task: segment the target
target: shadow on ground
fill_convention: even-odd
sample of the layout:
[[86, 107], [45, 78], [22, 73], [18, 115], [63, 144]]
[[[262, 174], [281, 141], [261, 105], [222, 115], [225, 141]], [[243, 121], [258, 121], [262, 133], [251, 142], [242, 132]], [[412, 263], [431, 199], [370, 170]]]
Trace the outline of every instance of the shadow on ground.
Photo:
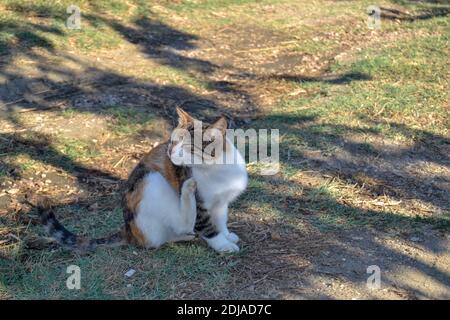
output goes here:
[[381, 18], [389, 20], [410, 21], [424, 20], [431, 19], [437, 17], [444, 17], [450, 14], [450, 9], [446, 6], [428, 7], [427, 4], [441, 5], [448, 5], [448, 1], [444, 0], [427, 0], [423, 1], [407, 0], [392, 0], [393, 3], [403, 5], [416, 5], [420, 8], [419, 13], [413, 15], [407, 12], [400, 10], [392, 8], [384, 7], [380, 7], [381, 11]]
[[[273, 188], [293, 187], [292, 183], [278, 177], [263, 178], [255, 176], [251, 178], [263, 187], [250, 190], [233, 209], [247, 213], [238, 214], [232, 227], [244, 236], [244, 253], [237, 258], [240, 262], [235, 271], [234, 284], [227, 297], [261, 297], [257, 287], [264, 285], [265, 295], [278, 297], [290, 293], [302, 296], [302, 288], [315, 285], [305, 275], [312, 273], [327, 273], [356, 284], [365, 283], [367, 265], [376, 264], [386, 271], [394, 270], [400, 265], [424, 274], [445, 286], [449, 284], [449, 275], [436, 267], [395, 250], [378, 239], [376, 232], [361, 232], [363, 240], [355, 240], [340, 226], [319, 218], [323, 213], [341, 221], [341, 225], [364, 229], [370, 220], [384, 221], [384, 234], [392, 227], [417, 223], [421, 225], [438, 221], [448, 231], [448, 221], [437, 217], [423, 218], [419, 221], [412, 217], [399, 217], [390, 212], [372, 210], [366, 211], [339, 202], [331, 196], [325, 196], [317, 203], [301, 196], [284, 195]], [[172, 121], [175, 107], [182, 106], [202, 119], [210, 120], [224, 111], [239, 126], [239, 112], [213, 99], [200, 96], [182, 87], [143, 82], [85, 64], [82, 59], [55, 51], [50, 42], [30, 30], [41, 27], [29, 24], [18, 39], [20, 47], [7, 48], [8, 55], [1, 56], [0, 71], [2, 82], [0, 89], [0, 110], [19, 130], [24, 128], [14, 113], [35, 110], [55, 110], [63, 103], [90, 113], [101, 113], [112, 103], [131, 107], [139, 105]], [[280, 116], [264, 117], [257, 125], [262, 127], [266, 124], [279, 125], [279, 130], [302, 138], [309, 147], [317, 147], [322, 144], [341, 150], [333, 156], [323, 158], [295, 152], [288, 161], [284, 154], [283, 165], [298, 170], [308, 168], [322, 173], [345, 178], [350, 182], [364, 186], [374, 196], [387, 194], [395, 198], [415, 198], [445, 210], [449, 207], [447, 190], [437, 176], [431, 182], [412, 175], [402, 167], [392, 171], [400, 159], [406, 163], [427, 161], [449, 166], [448, 154], [435, 151], [450, 145], [449, 139], [421, 132], [423, 139], [407, 150], [387, 152], [370, 151], [363, 145], [347, 141], [341, 135], [324, 133], [316, 130], [313, 118]], [[187, 57], [180, 52], [195, 50], [196, 37], [171, 27], [150, 17], [139, 17], [131, 27], [99, 16], [86, 16], [91, 22], [100, 21], [109, 25], [150, 59], [162, 65], [177, 69], [225, 94], [241, 97], [257, 111], [257, 106], [249, 93], [210, 79], [210, 75], [222, 68], [207, 61]], [[105, 198], [111, 196], [111, 183], [122, 182], [119, 178], [108, 173], [81, 165], [54, 149], [47, 137], [36, 134], [28, 138], [14, 134], [1, 134], [1, 154], [27, 153], [31, 158], [53, 165], [78, 177], [78, 182], [89, 191], [104, 192]], [[369, 77], [363, 74], [326, 75], [315, 77], [282, 74], [268, 78], [298, 82], [323, 82], [333, 85], [347, 84], [352, 81], [370, 81]], [[279, 213], [280, 217], [274, 221], [260, 222], [250, 208], [252, 192], [258, 192], [258, 207], [266, 206]], [[19, 54], [37, 62], [38, 77], [30, 77], [8, 67]], [[52, 64], [36, 49], [43, 49], [80, 66], [80, 72], [76, 73]], [[428, 296], [426, 292], [405, 282], [392, 280], [392, 284], [406, 291], [409, 298]], [[423, 249], [438, 253], [444, 250], [440, 243], [423, 243]], [[20, 178], [20, 169], [1, 164], [8, 173]], [[350, 127], [331, 125], [331, 132], [351, 132]], [[298, 184], [305, 194], [316, 192], [306, 185]], [[292, 219], [304, 226], [300, 229], [296, 224], [286, 224], [285, 218]], [[60, 81], [55, 81], [45, 76], [50, 73], [59, 75]], [[420, 134], [399, 124], [398, 129], [414, 134]], [[384, 167], [372, 165], [374, 158], [388, 165]], [[62, 30], [49, 28], [40, 31], [57, 34]], [[378, 184], [364, 184], [367, 178], [377, 180]], [[332, 252], [328, 259], [320, 255], [325, 251]], [[290, 146], [282, 144], [279, 150], [289, 150]], [[344, 256], [348, 259], [347, 264], [338, 259]], [[74, 204], [61, 204], [58, 209]], [[15, 28], [14, 24], [0, 27]], [[361, 159], [357, 164], [353, 158]]]

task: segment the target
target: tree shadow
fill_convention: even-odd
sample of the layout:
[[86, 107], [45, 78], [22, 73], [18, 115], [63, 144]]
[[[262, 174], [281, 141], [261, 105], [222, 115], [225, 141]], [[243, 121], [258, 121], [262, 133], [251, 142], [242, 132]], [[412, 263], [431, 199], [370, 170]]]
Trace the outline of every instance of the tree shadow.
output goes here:
[[[52, 44], [45, 38], [33, 33], [33, 29], [62, 36], [61, 29], [29, 25], [25, 27], [11, 24], [2, 27], [19, 29], [17, 40], [23, 45], [23, 49], [10, 47], [9, 43], [2, 44], [10, 55], [1, 56], [0, 73], [3, 81], [0, 90], [0, 109], [18, 129], [24, 125], [13, 116], [14, 112], [25, 110], [44, 110], [57, 108], [60, 102], [64, 102], [81, 111], [92, 113], [100, 113], [113, 101], [131, 108], [137, 105], [144, 106], [146, 111], [157, 113], [169, 120], [173, 121], [175, 106], [181, 106], [207, 121], [225, 111], [231, 119], [239, 119], [239, 112], [212, 98], [201, 96], [181, 86], [165, 85], [136, 80], [118, 73], [91, 65], [74, 55], [58, 53], [59, 56], [80, 66], [80, 73], [49, 62], [47, 58], [31, 49], [44, 47], [52, 53]], [[272, 192], [270, 186], [291, 184], [279, 179], [251, 177], [267, 186], [259, 191], [260, 205], [275, 209], [283, 215], [302, 221], [314, 231], [303, 237], [302, 230], [276, 222], [267, 224], [255, 222], [256, 218], [250, 214], [246, 223], [236, 222], [246, 242], [248, 256], [242, 258], [250, 276], [261, 283], [275, 275], [286, 276], [290, 273], [299, 280], [306, 269], [301, 263], [292, 263], [290, 253], [314, 265], [314, 272], [322, 271], [342, 274], [347, 281], [365, 281], [366, 277], [364, 266], [371, 262], [369, 256], [364, 256], [356, 267], [336, 265], [339, 270], [320, 269], [316, 257], [325, 248], [336, 251], [331, 260], [337, 262], [339, 255], [354, 256], [353, 249], [364, 251], [367, 247], [380, 250], [380, 268], [392, 257], [396, 261], [437, 278], [442, 284], [448, 280], [448, 274], [379, 243], [372, 234], [367, 234], [364, 243], [354, 243], [333, 224], [322, 221], [317, 222], [317, 212], [333, 208], [348, 225], [358, 223], [362, 228], [367, 219], [382, 220], [387, 227], [391, 223], [401, 224], [414, 223], [414, 218], [397, 216], [381, 211], [364, 211], [349, 205], [343, 205], [331, 197], [316, 204], [307, 203], [311, 211], [300, 209], [298, 205], [309, 200]], [[300, 138], [308, 148], [320, 150], [338, 148], [343, 151], [326, 158], [314, 158], [309, 154], [294, 150], [290, 144], [282, 141], [280, 148], [282, 152], [292, 149], [291, 160], [282, 160], [284, 165], [300, 170], [306, 167], [334, 176], [344, 177], [353, 183], [364, 184], [372, 194], [414, 198], [443, 209], [448, 209], [448, 191], [412, 175], [401, 168], [394, 180], [392, 168], [396, 166], [395, 159], [408, 158], [414, 163], [422, 159], [442, 165], [449, 164], [449, 157], [443, 153], [437, 159], [434, 152], [427, 153], [434, 146], [449, 145], [448, 139], [395, 124], [399, 130], [422, 136], [425, 140], [406, 150], [387, 152], [368, 150], [365, 144], [346, 140], [341, 133], [348, 133], [356, 130], [347, 126], [330, 125], [332, 133], [323, 132], [313, 116], [295, 116], [273, 115], [263, 119], [270, 126], [276, 123], [280, 130]], [[205, 60], [189, 57], [184, 53], [195, 49], [198, 38], [185, 32], [177, 30], [151, 17], [139, 17], [131, 26], [100, 16], [85, 16], [92, 23], [105, 23], [114, 29], [128, 42], [137, 45], [142, 53], [158, 64], [176, 69], [204, 82], [206, 86], [226, 95], [231, 94], [242, 97], [257, 111], [258, 107], [251, 94], [225, 81], [217, 81], [210, 77], [222, 67]], [[34, 132], [34, 137], [27, 138], [13, 134], [1, 134], [0, 154], [24, 153], [35, 159], [67, 171], [77, 177], [78, 182], [89, 191], [102, 192], [103, 179], [120, 184], [121, 179], [107, 172], [86, 167], [55, 150], [47, 137]], [[298, 75], [273, 75], [270, 79], [297, 82], [322, 82], [334, 85], [348, 84], [349, 82], [371, 80], [368, 75], [357, 73], [311, 77]], [[31, 78], [17, 70], [7, 69], [17, 53], [35, 61], [41, 75]], [[269, 226], [281, 231], [287, 228], [294, 233], [294, 237], [287, 242], [273, 240], [268, 234]], [[448, 220], [427, 217], [418, 222], [427, 224], [438, 223], [448, 230]], [[381, 169], [369, 163], [368, 158], [384, 160], [390, 167]], [[251, 200], [245, 196], [236, 206], [235, 210], [247, 210]], [[8, 173], [20, 176], [20, 169], [12, 165], [2, 165]], [[376, 185], [366, 185], [360, 174], [381, 181]], [[372, 129], [357, 129], [358, 133], [378, 134]], [[60, 82], [45, 76], [50, 73], [58, 75]], [[316, 191], [306, 185], [298, 185], [309, 193]], [[351, 154], [351, 158], [339, 157], [345, 152]], [[363, 161], [355, 165], [355, 157]], [[329, 231], [325, 232], [319, 231], [319, 226]], [[245, 74], [256, 79], [259, 75]], [[68, 204], [61, 204], [56, 208], [63, 208]], [[434, 194], [426, 193], [431, 188]], [[330, 243], [330, 238], [335, 239], [335, 243]], [[260, 267], [253, 267], [257, 261]], [[38, 15], [41, 9], [35, 9]], [[426, 249], [436, 250], [430, 246]], [[386, 268], [393, 267], [390, 263]]]
[[[230, 119], [240, 111], [235, 109], [233, 115], [227, 106], [207, 97], [201, 96], [183, 87], [170, 85], [161, 85], [154, 83], [135, 80], [110, 70], [104, 70], [92, 65], [72, 54], [57, 52], [59, 58], [79, 66], [81, 71], [71, 70], [50, 61], [47, 56], [32, 50], [36, 47], [47, 48], [51, 53], [53, 49], [51, 42], [40, 36], [42, 42], [30, 44], [22, 41], [23, 50], [7, 47], [10, 54], [1, 57], [0, 72], [2, 79], [0, 86], [0, 113], [7, 116], [13, 122], [17, 121], [11, 114], [28, 110], [44, 110], [57, 108], [62, 102], [86, 112], [95, 113], [103, 111], [102, 107], [109, 104], [107, 100], [113, 100], [117, 103], [124, 103], [131, 107], [130, 101], [137, 100], [136, 105], [146, 105], [152, 112], [156, 112], [173, 121], [175, 106], [182, 106], [207, 121], [213, 119], [221, 113], [226, 113]], [[97, 16], [86, 16], [85, 20], [100, 21], [114, 28], [126, 41], [136, 44], [148, 58], [161, 65], [168, 66], [206, 82], [206, 85], [219, 91], [245, 97], [246, 101], [256, 107], [248, 93], [236, 89], [224, 88], [222, 83], [207, 79], [208, 74], [219, 68], [210, 62], [183, 56], [177, 50], [192, 50], [196, 47], [192, 42], [196, 37], [172, 28], [151, 18], [138, 18], [133, 26], [126, 26], [116, 21]], [[32, 77], [9, 66], [18, 54], [36, 62], [35, 70], [39, 75]], [[93, 98], [94, 103], [82, 103]], [[136, 92], [141, 93], [136, 100]], [[11, 22], [10, 28], [15, 27]]]
[[[393, 0], [394, 3], [402, 5], [418, 5], [418, 13], [413, 14], [397, 9], [385, 7], [380, 7], [381, 11], [381, 19], [391, 20], [408, 21], [410, 22], [420, 20], [426, 20], [438, 17], [444, 17], [450, 14], [450, 9], [445, 1], [433, 0], [420, 1], [408, 0]], [[428, 6], [425, 4], [431, 4], [436, 6]], [[447, 5], [447, 6], [440, 6], [442, 5]]]
[[194, 42], [198, 37], [173, 28], [151, 17], [140, 17], [135, 20], [132, 26], [127, 26], [116, 21], [98, 17], [86, 16], [87, 19], [99, 20], [109, 25], [121, 35], [125, 39], [129, 42], [139, 46], [140, 50], [144, 53], [151, 59], [162, 65], [168, 66], [185, 71], [190, 73], [197, 72], [204, 74], [212, 72], [219, 67], [210, 62], [181, 55], [178, 51], [186, 51], [196, 49]]
[[[27, 155], [32, 159], [40, 161], [47, 164], [71, 173], [77, 178], [78, 182], [88, 188], [89, 191], [92, 191], [99, 186], [95, 183], [96, 179], [105, 180], [110, 183], [117, 183], [122, 180], [114, 175], [94, 168], [90, 168], [85, 166], [56, 150], [52, 145], [51, 137], [37, 132], [33, 132], [32, 136], [24, 137], [18, 134], [0, 134], [0, 154], [12, 156], [23, 154]], [[6, 168], [7, 173], [17, 178], [21, 178], [21, 170], [19, 167], [1, 162], [2, 167]]]
[[329, 75], [315, 76], [289, 75], [284, 75], [286, 74], [268, 76], [269, 79], [282, 80], [299, 83], [312, 82], [320, 82], [335, 85], [341, 85], [348, 84], [354, 81], [364, 81], [371, 80], [370, 76], [366, 74], [358, 72], [352, 72], [339, 75]]
[[[25, 109], [51, 109], [65, 102], [70, 105], [84, 109], [79, 101], [88, 99], [96, 95], [105, 97], [104, 100], [112, 100], [132, 106], [129, 102], [135, 100], [137, 91], [147, 91], [148, 106], [168, 118], [172, 118], [174, 106], [182, 106], [207, 121], [212, 119], [220, 113], [224, 113], [235, 122], [239, 122], [241, 117], [246, 117], [249, 111], [257, 112], [259, 107], [252, 94], [230, 82], [214, 79], [215, 73], [222, 71], [223, 67], [201, 59], [190, 57], [186, 54], [197, 48], [195, 41], [199, 40], [196, 36], [175, 29], [151, 16], [138, 16], [132, 24], [126, 25], [116, 20], [99, 15], [86, 14], [82, 17], [91, 24], [107, 25], [116, 31], [124, 40], [137, 46], [148, 59], [160, 65], [178, 70], [202, 83], [206, 87], [230, 99], [225, 103], [220, 103], [217, 99], [201, 96], [179, 86], [159, 85], [130, 78], [110, 70], [105, 70], [87, 63], [75, 55], [58, 52], [57, 56], [63, 60], [81, 66], [78, 71], [70, 70], [49, 60], [46, 56], [32, 50], [36, 47], [46, 48], [52, 52], [53, 47], [50, 41], [41, 36], [43, 42], [34, 45], [18, 40], [22, 47], [1, 58], [0, 73], [3, 79], [0, 88], [0, 112], [8, 114]], [[352, 81], [369, 80], [368, 75], [352, 73], [341, 75], [329, 75], [318, 77], [283, 75], [276, 75], [270, 78], [299, 82], [318, 81], [333, 84], [345, 84]], [[30, 77], [19, 70], [12, 70], [8, 68], [17, 54], [25, 55], [27, 59], [38, 62], [35, 67], [39, 75]], [[260, 76], [227, 66], [231, 71], [247, 78], [259, 80]], [[95, 113], [101, 111], [102, 99], [95, 104], [91, 103], [84, 111]], [[35, 26], [28, 24], [24, 27], [11, 23], [10, 28], [24, 28], [32, 30]], [[66, 34], [61, 29], [54, 28], [47, 31], [61, 36]], [[33, 8], [29, 11], [40, 14], [42, 8]], [[59, 20], [58, 11], [51, 14]], [[145, 101], [139, 101], [139, 105], [145, 104]], [[14, 49], [7, 45], [8, 51]], [[107, 95], [113, 96], [108, 99]]]
[[[252, 180], [256, 181], [242, 197], [236, 205], [234, 211], [243, 213], [233, 227], [243, 237], [245, 254], [240, 265], [252, 265], [238, 272], [240, 279], [245, 272], [242, 296], [230, 293], [232, 297], [260, 297], [261, 291], [274, 291], [272, 298], [279, 298], [291, 294], [295, 298], [333, 299], [333, 296], [320, 293], [305, 295], [301, 289], [318, 288], [321, 284], [314, 278], [323, 277], [328, 279], [330, 286], [340, 283], [351, 283], [368, 297], [376, 298], [366, 286], [368, 266], [378, 265], [382, 273], [382, 288], [397, 293], [397, 297], [412, 299], [425, 298], [446, 298], [445, 290], [450, 282], [450, 274], [440, 266], [409, 254], [409, 248], [418, 248], [439, 256], [449, 252], [445, 239], [434, 236], [420, 243], [398, 236], [392, 235], [395, 230], [405, 230], [406, 226], [422, 227], [435, 224], [439, 220], [446, 224], [447, 231], [450, 226], [448, 221], [440, 218], [426, 218], [418, 220], [413, 217], [399, 216], [391, 212], [372, 210], [365, 210], [341, 203], [329, 195], [324, 195], [318, 200], [312, 200], [309, 195], [316, 194], [321, 191], [306, 184], [287, 181], [276, 177], [252, 175]], [[260, 208], [266, 208], [278, 213], [278, 218], [265, 222], [252, 211], [256, 196]], [[437, 284], [437, 291], [428, 292], [419, 281], [424, 277], [433, 279]], [[294, 198], [285, 191], [294, 188], [302, 189], [302, 195]], [[417, 273], [417, 279], [401, 277], [406, 270]], [[392, 246], [385, 239], [398, 241], [398, 245]], [[333, 218], [327, 219], [320, 218], [325, 213]], [[376, 228], [372, 227], [371, 219], [377, 222]]]
[[[402, 124], [390, 123], [392, 130], [397, 130], [406, 136], [417, 137], [414, 145], [406, 148], [378, 148], [363, 142], [353, 141], [345, 136], [353, 134], [365, 134], [376, 136], [381, 134], [375, 129], [376, 123], [368, 128], [355, 128], [348, 126], [329, 123], [318, 124], [314, 122], [314, 116], [304, 116], [300, 114], [295, 116], [275, 115], [265, 117], [263, 121], [268, 124], [275, 124], [281, 132], [285, 132], [286, 137], [280, 144], [281, 152], [289, 150], [293, 163], [300, 162], [345, 179], [351, 184], [364, 185], [373, 196], [391, 196], [399, 200], [403, 199], [416, 199], [441, 209], [444, 213], [449, 211], [450, 205], [448, 197], [448, 180], [437, 173], [433, 176], [416, 175], [409, 169], [421, 163], [431, 163], [441, 166], [450, 167], [450, 158], [447, 151], [450, 147], [450, 140], [445, 137], [432, 134], [423, 130], [409, 128]], [[299, 148], [291, 145], [291, 137], [300, 140], [303, 147]], [[321, 151], [313, 157], [306, 150]]]

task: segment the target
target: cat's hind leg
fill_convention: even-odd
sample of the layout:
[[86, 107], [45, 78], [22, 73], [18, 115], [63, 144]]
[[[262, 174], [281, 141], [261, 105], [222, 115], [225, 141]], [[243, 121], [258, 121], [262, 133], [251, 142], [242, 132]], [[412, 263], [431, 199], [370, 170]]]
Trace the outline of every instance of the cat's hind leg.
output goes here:
[[185, 234], [187, 235], [183, 235], [172, 237], [170, 241], [168, 241], [173, 243], [176, 242], [188, 242], [194, 240], [196, 238], [195, 234]]

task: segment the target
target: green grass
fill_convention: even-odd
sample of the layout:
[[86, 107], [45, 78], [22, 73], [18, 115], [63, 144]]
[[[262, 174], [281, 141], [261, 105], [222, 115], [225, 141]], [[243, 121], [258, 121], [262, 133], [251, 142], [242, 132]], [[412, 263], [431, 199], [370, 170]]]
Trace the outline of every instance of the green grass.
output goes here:
[[110, 129], [114, 132], [119, 135], [130, 135], [136, 133], [147, 125], [151, 123], [156, 120], [155, 115], [149, 113], [138, 111], [136, 108], [119, 106], [110, 106], [105, 109], [104, 113], [112, 117], [113, 121], [110, 125]]
[[[446, 102], [449, 98], [447, 91], [441, 89], [448, 83], [445, 72], [447, 61], [445, 47], [450, 37], [448, 32], [438, 36], [430, 36], [416, 40], [402, 41], [395, 47], [379, 51], [371, 49], [360, 54], [355, 62], [343, 65], [339, 64], [332, 66], [333, 73], [342, 74], [366, 74], [371, 80], [353, 81], [347, 85], [337, 85], [322, 83], [297, 84], [306, 89], [315, 89], [318, 93], [298, 99], [285, 99], [268, 117], [270, 123], [275, 126], [305, 122], [306, 130], [296, 130], [290, 126], [298, 135], [286, 135], [287, 143], [302, 144], [306, 143], [312, 147], [329, 147], [333, 137], [341, 137], [344, 133], [363, 132], [372, 135], [400, 139], [405, 141], [418, 139], [426, 132], [443, 137], [448, 136], [449, 112]], [[408, 128], [402, 131], [389, 123], [404, 124]], [[326, 137], [326, 141], [320, 141], [320, 137]], [[308, 121], [314, 117], [314, 124]], [[414, 49], [415, 54], [409, 54]]]
[[[55, 299], [114, 299], [120, 296], [126, 299], [165, 299], [177, 296], [181, 290], [195, 291], [200, 289], [213, 295], [215, 290], [223, 290], [228, 276], [229, 268], [225, 259], [214, 254], [204, 247], [193, 245], [168, 247], [158, 250], [122, 249], [101, 251], [94, 255], [76, 258], [58, 251], [54, 252], [43, 252], [22, 258], [24, 262], [19, 264], [15, 261], [5, 260], [0, 261], [0, 291], [19, 299], [38, 299], [44, 297], [51, 297]], [[65, 269], [71, 265], [76, 265], [80, 267], [81, 273], [81, 290], [67, 290], [66, 283], [68, 276]], [[183, 288], [180, 284], [187, 281], [196, 283], [196, 287], [190, 288]], [[137, 271], [131, 278], [127, 278], [124, 274], [132, 268]]]
[[6, 169], [1, 166], [1, 162], [0, 165], [0, 179], [4, 177], [10, 176], [9, 175]]
[[[19, 244], [9, 260], [0, 259], [0, 293], [18, 299], [38, 299], [44, 297], [55, 299], [114, 299], [118, 297], [129, 299], [164, 299], [176, 297], [184, 290], [188, 292], [210, 292], [211, 296], [222, 290], [226, 290], [225, 284], [235, 263], [234, 259], [219, 256], [203, 245], [198, 244], [176, 245], [169, 245], [157, 250], [143, 249], [134, 247], [98, 250], [95, 254], [76, 256], [61, 249], [54, 251], [28, 251]], [[91, 214], [81, 207], [72, 206], [58, 212], [61, 221], [75, 232], [93, 237], [103, 236], [120, 228], [122, 217], [120, 210], [112, 212], [102, 211]], [[66, 272], [66, 268], [71, 265], [78, 265], [81, 270], [81, 290], [67, 290], [66, 281], [69, 276]], [[129, 279], [124, 274], [130, 269], [135, 269], [136, 273]], [[185, 282], [196, 283], [191, 287], [182, 287]], [[43, 232], [37, 229], [38, 234]]]
[[91, 158], [98, 156], [99, 154], [94, 145], [78, 139], [72, 138], [64, 138], [60, 137], [56, 146], [56, 149], [60, 151], [64, 156], [73, 161], [76, 161], [84, 159]]
[[[287, 157], [287, 149], [291, 157], [303, 157], [305, 152], [316, 152], [322, 156], [331, 156], [355, 136], [364, 139], [352, 145], [352, 153], [357, 152], [362, 157], [380, 155], [379, 147], [373, 144], [375, 139], [410, 144], [423, 144], [429, 147], [445, 145], [449, 132], [448, 90], [444, 90], [448, 85], [448, 59], [447, 52], [449, 37], [448, 18], [435, 18], [426, 22], [422, 21], [412, 28], [427, 32], [432, 29], [434, 34], [398, 41], [394, 45], [383, 48], [369, 48], [360, 52], [349, 62], [331, 64], [330, 71], [338, 75], [355, 74], [365, 75], [365, 79], [338, 84], [316, 81], [291, 83], [292, 91], [299, 87], [309, 91], [308, 95], [298, 98], [282, 97], [280, 103], [252, 126], [267, 128], [279, 128], [282, 137], [280, 149], [282, 160], [287, 163], [282, 166], [282, 172], [292, 176], [308, 169], [301, 166], [290, 167]], [[317, 213], [307, 218], [322, 231], [369, 226], [385, 230], [417, 227], [424, 224], [430, 224], [440, 230], [450, 230], [449, 219], [445, 212], [435, 212], [428, 217], [416, 216], [409, 212], [385, 208], [372, 210], [355, 207], [344, 203], [341, 199], [348, 197], [353, 198], [356, 191], [347, 187], [344, 181], [336, 185], [320, 182], [320, 178], [315, 186], [304, 189], [302, 204], [308, 210]], [[279, 198], [286, 196], [286, 190], [274, 187], [273, 182], [258, 182], [259, 191], [251, 194], [255, 203], [263, 202], [272, 207], [273, 212], [279, 213], [286, 209], [262, 191], [270, 185]], [[286, 211], [295, 212], [298, 208], [291, 204]], [[299, 188], [303, 184], [299, 178]]]
[[[78, 256], [60, 249], [54, 250], [27, 250], [22, 243], [17, 243], [8, 260], [0, 258], [0, 295], [12, 296], [18, 299], [38, 299], [44, 297], [55, 299], [114, 299], [120, 297], [127, 299], [163, 299], [179, 297], [181, 292], [185, 291], [192, 294], [200, 290], [204, 294], [209, 292], [212, 297], [226, 288], [231, 270], [236, 264], [238, 257], [220, 256], [209, 249], [203, 244], [196, 243], [188, 244], [167, 245], [157, 250], [132, 247], [99, 250], [94, 254]], [[122, 226], [122, 210], [99, 210], [91, 213], [85, 206], [71, 205], [56, 211], [62, 223], [75, 233], [91, 237], [100, 237], [116, 231]], [[67, 290], [66, 281], [69, 276], [66, 272], [66, 268], [71, 265], [78, 265], [81, 270], [81, 290]], [[30, 226], [33, 233], [44, 234], [41, 226]], [[136, 273], [129, 279], [124, 274], [130, 269], [135, 269]], [[106, 198], [97, 200], [109, 203], [116, 200]], [[182, 283], [192, 283], [187, 287]], [[5, 225], [12, 225], [5, 220]]]
[[[97, 49], [106, 49], [116, 47], [122, 43], [122, 35], [111, 26], [110, 22], [119, 17], [125, 17], [124, 23], [130, 22], [133, 17], [127, 13], [133, 4], [117, 0], [111, 1], [95, 1], [83, 0], [71, 1], [67, 0], [59, 1], [53, 0], [49, 1], [41, 0], [36, 1], [24, 0], [8, 0], [1, 4], [5, 9], [0, 12], [0, 54], [5, 54], [14, 48], [26, 48], [41, 47], [49, 49], [71, 48], [85, 52]], [[66, 11], [69, 5], [79, 6], [81, 14], [81, 29], [70, 29], [66, 28], [66, 22], [70, 15]]]
[[318, 185], [303, 184], [301, 178], [298, 183], [293, 176], [309, 168], [288, 167], [290, 166], [284, 165], [281, 173], [286, 180], [275, 179], [252, 176], [245, 194], [240, 199], [238, 209], [245, 210], [252, 208], [257, 211], [260, 218], [276, 222], [282, 225], [290, 225], [295, 226], [307, 222], [322, 232], [336, 232], [358, 228], [373, 228], [387, 232], [396, 231], [419, 230], [425, 225], [431, 225], [435, 230], [450, 231], [450, 216], [443, 214], [436, 214], [431, 216], [409, 215], [388, 208], [380, 210], [358, 208], [342, 202], [340, 198], [357, 199], [354, 194], [355, 190], [340, 180], [323, 182], [319, 179], [315, 180]]
[[185, 2], [169, 4], [169, 8], [173, 9], [180, 12], [187, 11], [194, 11], [198, 13], [198, 11], [212, 11], [218, 9], [227, 9], [231, 7], [241, 6], [251, 4], [260, 4], [264, 5], [269, 4], [269, 5], [277, 2], [279, 3], [282, 1], [268, 0], [201, 0], [199, 1], [185, 1]]
[[[357, 178], [365, 173], [356, 167], [351, 178], [314, 167], [312, 158], [331, 157], [351, 143], [351, 153], [363, 159], [383, 157], [378, 141], [426, 148], [432, 154], [448, 145], [449, 127], [448, 65], [449, 17], [436, 17], [431, 19], [399, 23], [383, 20], [382, 33], [407, 33], [394, 41], [383, 41], [352, 51], [350, 59], [339, 63], [332, 60], [326, 71], [350, 80], [337, 83], [316, 79], [299, 81], [273, 80], [264, 92], [276, 96], [279, 87], [283, 88], [272, 106], [263, 106], [264, 116], [251, 122], [252, 128], [279, 128], [281, 137], [281, 172], [274, 177], [261, 177], [256, 174], [258, 167], [250, 168], [251, 176], [247, 190], [230, 211], [244, 214], [249, 224], [269, 226], [271, 231], [282, 231], [290, 235], [303, 235], [312, 230], [333, 237], [336, 233], [374, 228], [381, 232], [411, 232], [431, 226], [445, 233], [450, 230], [450, 219], [447, 212], [431, 209], [424, 215], [399, 206], [375, 207], [369, 203], [377, 198], [410, 201], [402, 196], [379, 194]], [[136, 31], [138, 19], [149, 17], [177, 30], [210, 36], [223, 27], [252, 28], [298, 41], [284, 52], [328, 56], [343, 50], [342, 43], [325, 35], [333, 31], [353, 34], [349, 44], [357, 46], [359, 37], [366, 35], [364, 10], [371, 1], [352, 2], [223, 0], [170, 2], [128, 1], [42, 1], [7, 0], [0, 4], [0, 54], [6, 55], [13, 49], [48, 48], [56, 51], [75, 50], [76, 54], [100, 52], [130, 42], [125, 38]], [[201, 243], [167, 245], [157, 251], [131, 247], [101, 250], [87, 256], [76, 256], [61, 249], [36, 251], [25, 249], [23, 242], [17, 242], [6, 250], [8, 259], [0, 259], [0, 295], [20, 299], [50, 298], [55, 299], [152, 299], [229, 296], [228, 290], [246, 250], [237, 255], [218, 255]], [[0, 141], [0, 153], [8, 149], [7, 165], [0, 167], [0, 179], [11, 179], [6, 168], [13, 167], [27, 172], [40, 164], [60, 168], [71, 174], [78, 163], [104, 157], [92, 142], [60, 136], [42, 136], [29, 129], [15, 136], [5, 133]], [[62, 205], [56, 212], [62, 223], [78, 234], [100, 237], [116, 230], [123, 224], [120, 209], [109, 209], [119, 202], [115, 192], [98, 199], [95, 190], [89, 199], [101, 202], [101, 209], [96, 211], [81, 205]], [[129, 147], [122, 138], [133, 140], [144, 130], [157, 132], [168, 120], [141, 107], [110, 106], [95, 110], [97, 116], [108, 118], [108, 128], [113, 137], [108, 142], [119, 142], [122, 151]], [[205, 77], [187, 68], [155, 63], [155, 68], [137, 69], [139, 80], [177, 87], [187, 91], [208, 92], [210, 98], [215, 94]], [[65, 29], [65, 8], [72, 3], [82, 7], [82, 30]], [[66, 267], [73, 264], [80, 266], [82, 274], [82, 288], [78, 291], [66, 290]], [[0, 217], [1, 227], [10, 228], [22, 237], [25, 231], [8, 215]], [[423, 10], [443, 5], [401, 3], [414, 15]], [[65, 120], [77, 121], [79, 113], [90, 112], [69, 108], [60, 113]], [[26, 235], [44, 235], [41, 226], [29, 225]], [[303, 88], [307, 93], [296, 97], [288, 93]], [[131, 267], [137, 271], [130, 279], [123, 276]], [[257, 78], [251, 85], [259, 85]]]

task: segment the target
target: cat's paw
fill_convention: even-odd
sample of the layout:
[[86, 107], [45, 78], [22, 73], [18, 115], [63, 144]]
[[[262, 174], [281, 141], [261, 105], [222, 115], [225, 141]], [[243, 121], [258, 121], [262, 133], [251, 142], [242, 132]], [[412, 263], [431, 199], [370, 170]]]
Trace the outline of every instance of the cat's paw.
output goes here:
[[239, 247], [234, 243], [227, 239], [224, 234], [220, 234], [215, 237], [206, 240], [211, 247], [216, 251], [222, 253], [230, 253], [237, 252], [239, 251]]
[[230, 241], [227, 242], [222, 244], [216, 248], [214, 248], [217, 252], [224, 253], [230, 253], [239, 252], [239, 247], [234, 243]]
[[197, 186], [196, 182], [194, 178], [189, 178], [183, 183], [182, 190], [182, 194], [194, 194], [196, 191]]
[[234, 243], [238, 243], [240, 239], [239, 236], [238, 236], [234, 233], [233, 232], [229, 232], [226, 236], [226, 238], [230, 241]]

